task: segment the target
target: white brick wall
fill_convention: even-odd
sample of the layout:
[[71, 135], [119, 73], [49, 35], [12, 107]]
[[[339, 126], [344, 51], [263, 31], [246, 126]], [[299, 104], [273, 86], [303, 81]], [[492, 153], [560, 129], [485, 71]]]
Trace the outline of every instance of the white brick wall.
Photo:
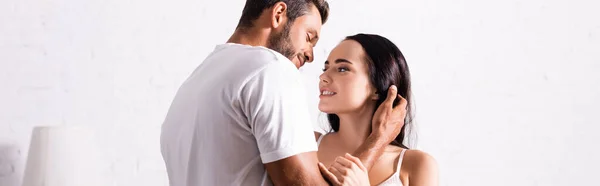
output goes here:
[[[379, 33], [393, 40], [403, 51], [412, 70], [419, 131], [418, 146], [434, 155], [440, 163], [442, 186], [513, 185], [594, 185], [600, 161], [600, 151], [593, 147], [600, 139], [597, 134], [600, 108], [600, 26], [597, 1], [569, 0], [494, 1], [488, 0], [446, 1], [438, 0], [416, 1], [381, 0], [377, 1], [331, 0], [331, 19], [323, 28], [321, 41], [316, 49], [316, 62], [303, 68], [309, 88], [313, 119], [317, 120], [316, 79], [327, 53], [345, 36], [359, 32]], [[110, 175], [115, 186], [167, 186], [165, 171], [159, 151], [158, 140], [161, 122], [179, 85], [213, 48], [215, 44], [225, 42], [236, 24], [244, 1], [177, 0], [173, 1], [123, 0], [58, 0], [54, 1], [24, 0], [15, 1], [3, 0], [0, 4], [0, 121], [0, 186], [20, 186], [32, 128], [39, 125], [87, 125], [96, 128], [100, 134], [101, 148], [111, 163]]]

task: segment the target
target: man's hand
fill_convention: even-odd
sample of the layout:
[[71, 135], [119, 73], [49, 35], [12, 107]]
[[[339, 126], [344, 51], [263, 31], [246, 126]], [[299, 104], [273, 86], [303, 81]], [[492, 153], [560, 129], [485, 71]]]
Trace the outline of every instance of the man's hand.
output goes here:
[[319, 163], [319, 167], [324, 177], [328, 179], [333, 185], [340, 186], [366, 186], [370, 185], [369, 181], [368, 172], [367, 168], [365, 167], [359, 159], [347, 153], [344, 157], [337, 157], [332, 166], [328, 169], [321, 163]]
[[[399, 133], [403, 126], [406, 115], [407, 100], [398, 94], [397, 93], [397, 88], [394, 84], [388, 89], [388, 94], [385, 101], [379, 106], [374, 114], [372, 121], [372, 135], [374, 135], [385, 140], [389, 143], [394, 140]], [[394, 109], [393, 104], [396, 97], [400, 98], [399, 104]]]
[[[352, 154], [360, 159], [365, 167], [370, 170], [376, 161], [382, 154], [386, 146], [396, 138], [403, 126], [406, 113], [407, 101], [399, 95], [397, 93], [397, 87], [393, 85], [389, 88], [387, 98], [377, 109], [372, 120], [372, 131], [366, 141]], [[395, 98], [399, 96], [399, 105], [394, 108], [393, 105]]]

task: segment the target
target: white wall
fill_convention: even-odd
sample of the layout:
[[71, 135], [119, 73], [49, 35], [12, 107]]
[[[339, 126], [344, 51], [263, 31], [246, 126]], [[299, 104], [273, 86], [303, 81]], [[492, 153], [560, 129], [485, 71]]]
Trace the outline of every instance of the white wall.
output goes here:
[[[316, 62], [300, 69], [305, 73], [309, 88], [313, 119], [317, 120], [317, 78], [327, 53], [345, 36], [361, 32], [378, 33], [391, 39], [402, 49], [409, 63], [413, 77], [415, 102], [417, 106], [418, 147], [432, 154], [438, 160], [441, 171], [441, 182], [443, 186], [560, 185], [597, 185], [600, 152], [594, 144], [600, 140], [598, 133], [600, 121], [600, 23], [597, 1], [589, 0], [509, 0], [505, 1], [477, 0], [450, 1], [438, 0], [413, 1], [383, 0], [375, 1], [331, 0], [331, 18], [322, 31], [322, 38], [316, 49]], [[0, 154], [0, 186], [20, 186], [32, 128], [39, 125], [87, 125], [98, 129], [102, 143], [100, 147], [112, 163], [110, 171], [114, 185], [123, 186], [139, 185], [162, 186], [167, 184], [165, 170], [159, 151], [160, 125], [178, 86], [216, 45], [225, 41], [232, 32], [244, 4], [244, 0], [226, 1], [178, 0], [165, 1], [131, 0], [60, 0], [52, 1], [30, 0], [1, 0], [0, 5]]]

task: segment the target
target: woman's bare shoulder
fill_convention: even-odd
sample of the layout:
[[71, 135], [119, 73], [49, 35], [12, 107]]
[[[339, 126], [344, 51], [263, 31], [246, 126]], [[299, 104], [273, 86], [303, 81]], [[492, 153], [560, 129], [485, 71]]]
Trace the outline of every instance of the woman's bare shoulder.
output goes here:
[[401, 172], [402, 172], [412, 178], [410, 181], [412, 183], [429, 183], [427, 185], [437, 185], [438, 171], [438, 166], [437, 162], [433, 156], [426, 152], [419, 150], [406, 150], [402, 164]]
[[419, 166], [424, 165], [437, 164], [435, 158], [428, 153], [420, 150], [411, 150], [413, 149], [405, 151], [404, 160], [408, 161], [407, 162], [407, 165], [414, 165]]

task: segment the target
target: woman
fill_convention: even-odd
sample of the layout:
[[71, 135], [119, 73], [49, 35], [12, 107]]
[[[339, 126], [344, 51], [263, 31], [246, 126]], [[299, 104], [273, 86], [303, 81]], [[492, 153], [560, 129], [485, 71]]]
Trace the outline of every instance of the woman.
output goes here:
[[[321, 93], [319, 105], [319, 110], [328, 114], [328, 119], [333, 131], [324, 135], [314, 133], [318, 144], [318, 158], [325, 165], [329, 165], [329, 171], [335, 175], [338, 180], [347, 182], [353, 179], [359, 182], [376, 185], [431, 186], [438, 185], [437, 164], [431, 156], [424, 152], [416, 150], [410, 150], [404, 143], [407, 125], [411, 125], [412, 118], [410, 78], [409, 69], [401, 52], [390, 40], [377, 35], [360, 34], [348, 37], [332, 50], [326, 62], [319, 83]], [[345, 153], [353, 153], [365, 140], [371, 132], [371, 121], [376, 108], [386, 99], [388, 90], [391, 85], [397, 86], [398, 92], [407, 102], [405, 123], [400, 133], [391, 144], [387, 146], [381, 158], [377, 160], [367, 175], [366, 171], [360, 162]], [[398, 105], [399, 99], [394, 100], [394, 106]]]

